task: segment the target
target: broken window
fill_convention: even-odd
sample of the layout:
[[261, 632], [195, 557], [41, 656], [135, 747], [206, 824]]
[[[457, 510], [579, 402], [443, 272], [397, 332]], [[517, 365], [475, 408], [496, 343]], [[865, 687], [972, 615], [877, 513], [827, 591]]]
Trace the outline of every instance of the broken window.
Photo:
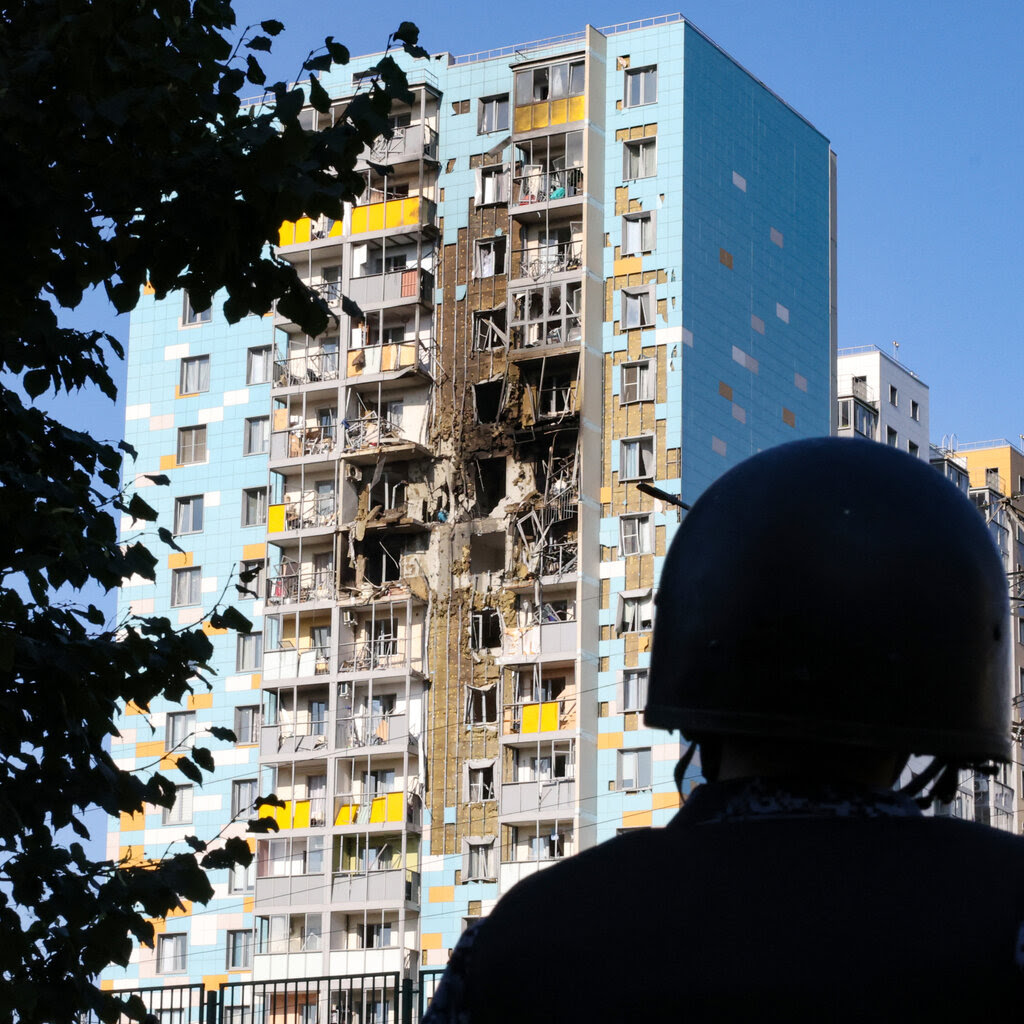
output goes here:
[[473, 278], [485, 278], [505, 273], [505, 259], [507, 239], [503, 236], [475, 241], [474, 250]]
[[654, 439], [651, 435], [639, 438], [623, 439], [620, 444], [619, 477], [620, 481], [651, 478], [655, 475], [654, 454]]
[[472, 639], [472, 647], [477, 650], [501, 647], [502, 641], [502, 632], [500, 615], [496, 609], [484, 609], [472, 613], [471, 623]]
[[471, 573], [496, 572], [503, 571], [505, 564], [505, 536], [504, 532], [496, 531], [471, 537], [470, 553]]
[[467, 770], [468, 778], [468, 802], [478, 802], [489, 801], [495, 799], [494, 788], [494, 767], [493, 762], [483, 766], [470, 765]]
[[539, 415], [545, 417], [562, 416], [574, 412], [575, 407], [574, 396], [574, 389], [575, 379], [564, 374], [546, 379], [539, 393]]
[[477, 206], [507, 203], [509, 199], [510, 189], [510, 173], [508, 165], [503, 164], [475, 168], [475, 202]]
[[585, 65], [583, 60], [565, 62], [518, 72], [515, 79], [516, 95], [516, 106], [522, 106], [544, 101], [584, 95]]
[[654, 303], [651, 287], [639, 289], [622, 289], [622, 319], [621, 326], [622, 330], [651, 326], [654, 322]]
[[642, 591], [626, 592], [619, 595], [619, 604], [616, 628], [619, 633], [637, 632], [651, 629], [653, 625], [653, 599], [650, 589]]
[[481, 423], [493, 423], [497, 421], [500, 411], [502, 391], [502, 384], [501, 380], [474, 383], [474, 391], [477, 421]]
[[478, 133], [482, 134], [499, 131], [507, 131], [509, 126], [509, 97], [507, 93], [502, 95], [487, 97], [479, 99]]
[[497, 458], [480, 460], [476, 462], [477, 510], [481, 515], [488, 515], [507, 495], [506, 472], [506, 461], [504, 457]]
[[467, 687], [467, 691], [465, 711], [465, 723], [469, 725], [492, 724], [497, 722], [497, 700], [496, 689], [493, 685], [486, 688]]
[[497, 309], [474, 311], [473, 316], [473, 348], [477, 351], [485, 351], [506, 346], [508, 342], [506, 323], [506, 309], [502, 306]]
[[384, 512], [402, 507], [406, 502], [406, 494], [408, 466], [404, 464], [397, 464], [384, 469], [376, 483], [372, 483], [369, 492], [369, 510], [379, 506]]
[[562, 282], [516, 290], [512, 294], [511, 340], [514, 347], [529, 347], [568, 342], [578, 344], [582, 337], [580, 313], [582, 306], [582, 286], [577, 282]]
[[622, 364], [621, 372], [620, 403], [625, 404], [654, 399], [653, 389], [654, 377], [649, 360], [643, 360], [633, 363]]
[[651, 539], [652, 532], [650, 515], [636, 515], [620, 517], [620, 556], [625, 556], [651, 553], [653, 549]]
[[404, 542], [402, 537], [371, 538], [364, 545], [364, 580], [378, 587], [388, 582], [397, 582], [401, 577], [401, 558]]
[[618, 756], [616, 790], [634, 791], [651, 788], [651, 748], [639, 749], [618, 751]]
[[655, 224], [653, 212], [642, 212], [627, 215], [623, 217], [622, 228], [622, 256], [634, 255], [652, 251], [655, 246]]

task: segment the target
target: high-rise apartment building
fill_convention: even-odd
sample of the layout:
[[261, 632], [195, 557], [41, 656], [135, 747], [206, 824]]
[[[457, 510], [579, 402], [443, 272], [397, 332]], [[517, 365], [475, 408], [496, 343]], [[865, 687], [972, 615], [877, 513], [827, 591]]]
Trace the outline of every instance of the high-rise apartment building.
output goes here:
[[[159, 924], [156, 950], [138, 950], [128, 973], [107, 973], [117, 987], [179, 986], [177, 1001], [160, 1003], [169, 1024], [206, 989], [222, 991], [225, 1016], [301, 1009], [303, 1022], [386, 1019], [424, 991], [464, 929], [522, 877], [628, 828], [665, 825], [679, 804], [672, 777], [680, 742], [642, 725], [658, 572], [681, 512], [637, 487], [647, 482], [690, 503], [723, 471], [757, 449], [830, 430], [835, 392], [835, 163], [826, 138], [692, 26], [676, 15], [476, 54], [407, 63], [413, 101], [392, 111], [393, 134], [364, 155], [365, 193], [341, 220], [285, 223], [278, 250], [335, 309], [338, 324], [315, 339], [273, 315], [228, 327], [217, 312], [144, 297], [131, 324], [127, 436], [139, 451], [136, 482], [162, 471], [172, 484], [145, 492], [178, 541], [154, 584], [125, 587], [123, 607], [195, 623], [240, 568], [261, 570], [241, 608], [255, 621], [252, 636], [214, 635], [216, 681], [183, 706], [125, 715], [116, 756], [137, 769], [158, 760], [182, 788], [175, 810], [126, 818], [110, 836], [110, 854], [146, 857], [186, 834], [215, 835], [258, 794], [276, 793], [278, 832], [254, 839], [255, 867], [217, 877], [215, 900]], [[215, 743], [216, 779], [194, 787], [173, 768], [173, 752], [214, 725], [234, 727], [238, 744]], [[375, 59], [367, 56], [321, 80], [337, 103], [329, 114], [307, 113], [311, 127], [336, 117]], [[361, 312], [342, 313], [342, 294]]]

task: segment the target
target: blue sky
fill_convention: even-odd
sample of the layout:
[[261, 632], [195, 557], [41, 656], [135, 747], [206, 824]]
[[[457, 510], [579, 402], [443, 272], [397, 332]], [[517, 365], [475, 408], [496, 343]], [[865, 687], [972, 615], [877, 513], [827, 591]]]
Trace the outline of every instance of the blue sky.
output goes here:
[[[1024, 85], [1018, 48], [1024, 35], [1024, 3], [988, 0], [971, 7], [919, 0], [838, 3], [821, 0], [693, 0], [681, 13], [830, 137], [839, 161], [839, 345], [877, 344], [891, 354], [896, 339], [901, 360], [931, 387], [931, 439], [955, 433], [961, 441], [1018, 436], [1024, 421], [1014, 410], [1024, 379], [1020, 354], [1021, 317], [1013, 312], [1022, 289], [1019, 234], [1024, 200], [1019, 184], [1024, 116]], [[586, 22], [602, 27], [625, 20], [624, 11], [637, 18], [671, 12], [672, 7], [625, 8], [608, 0], [559, 8], [532, 0], [495, 4], [418, 2], [391, 8], [322, 2], [282, 4], [280, 0], [236, 1], [239, 26], [276, 16], [287, 25], [264, 66], [273, 77], [294, 77], [308, 49], [329, 33], [358, 53], [379, 51], [402, 18], [420, 24], [422, 44], [432, 52], [464, 53], [571, 32]], [[80, 423], [109, 438], [120, 433], [120, 413], [88, 398], [72, 407]], [[105, 326], [123, 339], [127, 334], [126, 318], [112, 319], [98, 300], [84, 309], [88, 324]]]

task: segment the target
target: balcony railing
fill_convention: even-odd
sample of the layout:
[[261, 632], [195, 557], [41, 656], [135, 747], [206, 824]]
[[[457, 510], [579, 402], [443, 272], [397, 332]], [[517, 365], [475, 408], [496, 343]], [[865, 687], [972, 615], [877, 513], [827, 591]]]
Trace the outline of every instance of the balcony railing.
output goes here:
[[263, 657], [263, 681], [293, 678], [298, 678], [328, 674], [330, 670], [330, 646], [312, 647], [297, 650], [287, 645], [281, 648], [265, 651]]
[[512, 251], [512, 277], [517, 278], [530, 278], [536, 280], [552, 274], [578, 270], [582, 267], [582, 241], [572, 241], [546, 245], [534, 245]]
[[570, 168], [544, 172], [537, 168], [514, 178], [514, 203], [521, 206], [550, 202], [583, 195], [583, 168]]
[[422, 819], [419, 801], [403, 792], [399, 791], [380, 795], [354, 794], [342, 794], [335, 797], [333, 826], [366, 825], [399, 826], [403, 824], [421, 825]]
[[365, 344], [361, 347], [350, 349], [347, 355], [347, 373], [349, 377], [398, 371], [413, 367], [418, 367], [429, 372], [430, 364], [430, 343], [424, 340], [410, 339], [405, 341], [383, 344]]
[[412, 300], [428, 305], [433, 305], [434, 279], [432, 273], [417, 267], [351, 278], [349, 289], [349, 298], [362, 308], [387, 303]]
[[337, 592], [333, 571], [328, 570], [316, 570], [302, 573], [295, 572], [282, 574], [268, 578], [266, 586], [266, 600], [272, 604], [295, 603], [335, 599]]
[[436, 215], [436, 204], [431, 200], [421, 196], [407, 196], [384, 199], [381, 195], [381, 201], [368, 202], [351, 208], [351, 234], [356, 235], [396, 228], [415, 228], [434, 224]]
[[406, 743], [409, 738], [408, 719], [405, 713], [364, 713], [351, 715], [340, 715], [336, 725], [335, 744], [338, 749], [346, 749]]
[[501, 791], [501, 814], [551, 814], [560, 817], [571, 817], [575, 807], [575, 782], [572, 778], [503, 783]]
[[504, 633], [502, 657], [507, 658], [530, 657], [541, 655], [566, 654], [571, 655], [578, 649], [577, 636], [577, 624], [574, 620], [543, 623], [524, 627], [507, 627]]
[[319, 494], [313, 492], [298, 498], [289, 499], [284, 502], [270, 505], [268, 509], [267, 532], [272, 533], [305, 529], [315, 529], [336, 525], [339, 515], [336, 496]]
[[387, 443], [396, 444], [412, 442], [402, 436], [401, 425], [385, 417], [370, 414], [356, 419], [343, 421], [343, 447], [346, 452], [357, 451], [368, 448], [375, 448]]
[[437, 154], [437, 132], [428, 125], [418, 123], [394, 129], [390, 138], [379, 137], [371, 147], [365, 147], [360, 160], [391, 165], [404, 161], [419, 159], [421, 155], [434, 160]]
[[311, 799], [299, 800], [282, 800], [283, 806], [261, 805], [258, 814], [258, 818], [273, 818], [278, 826], [279, 830], [298, 829], [317, 827], [324, 827], [328, 824], [327, 817], [327, 801], [325, 796]]
[[530, 734], [574, 729], [576, 722], [576, 697], [569, 697], [546, 701], [518, 702], [504, 705], [502, 734]]
[[275, 361], [275, 369], [274, 382], [276, 387], [288, 387], [303, 384], [337, 380], [339, 376], [339, 357], [337, 351], [317, 351], [293, 355]]
[[270, 457], [274, 459], [295, 458], [316, 455], [328, 455], [333, 451], [337, 434], [336, 424], [325, 424], [319, 426], [295, 427], [285, 430], [274, 431], [271, 436]]
[[335, 904], [352, 904], [356, 905], [409, 902], [418, 902], [420, 897], [420, 873], [406, 869], [381, 869], [356, 873], [338, 872], [334, 873], [331, 902]]
[[399, 667], [404, 667], [407, 659], [406, 640], [400, 637], [379, 637], [374, 639], [353, 641], [339, 645], [339, 672], [358, 672]]

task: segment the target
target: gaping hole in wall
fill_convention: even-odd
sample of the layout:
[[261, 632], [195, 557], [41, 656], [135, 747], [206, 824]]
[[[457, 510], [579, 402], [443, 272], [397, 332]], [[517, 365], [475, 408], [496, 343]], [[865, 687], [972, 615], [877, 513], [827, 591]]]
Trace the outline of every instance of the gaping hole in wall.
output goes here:
[[488, 608], [473, 613], [471, 620], [471, 643], [474, 650], [494, 648], [500, 647], [502, 642], [502, 627], [500, 615], [497, 610]]
[[401, 579], [401, 559], [405, 546], [405, 539], [401, 537], [382, 537], [372, 536], [362, 542], [357, 542], [356, 549], [363, 561], [363, 581], [379, 586], [389, 582], [396, 582]]
[[507, 492], [506, 461], [504, 457], [476, 461], [477, 509], [478, 513], [482, 515], [489, 515], [500, 502], [506, 497]]
[[497, 421], [500, 411], [502, 388], [502, 381], [498, 380], [474, 384], [474, 391], [477, 421], [481, 423], [493, 423]]
[[500, 572], [505, 568], [505, 534], [502, 530], [489, 533], [476, 535], [471, 538], [470, 551], [471, 573]]

